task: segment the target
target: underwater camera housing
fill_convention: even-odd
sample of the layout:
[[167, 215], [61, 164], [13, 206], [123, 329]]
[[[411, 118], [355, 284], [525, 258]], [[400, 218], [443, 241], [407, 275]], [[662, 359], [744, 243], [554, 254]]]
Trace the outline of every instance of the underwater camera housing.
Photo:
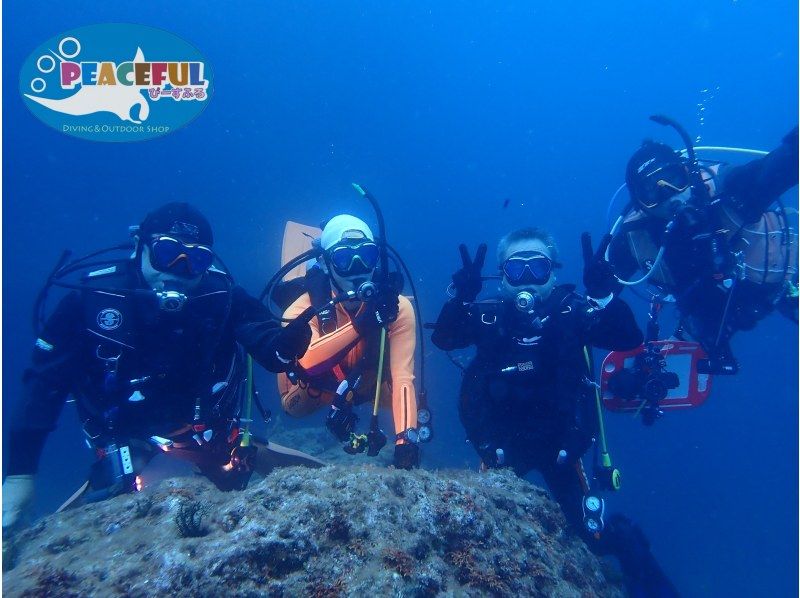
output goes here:
[[650, 425], [664, 413], [659, 407], [659, 402], [667, 398], [669, 391], [679, 387], [680, 381], [678, 374], [666, 370], [666, 360], [656, 347], [648, 346], [645, 351], [636, 356], [633, 366], [620, 369], [609, 377], [607, 387], [610, 392], [624, 401], [640, 400], [644, 402], [643, 416], [645, 424]]
[[709, 357], [697, 342], [673, 340], [649, 341], [633, 350], [610, 352], [601, 365], [601, 392], [603, 405], [611, 412], [643, 413], [644, 423], [650, 424], [663, 412], [696, 408], [704, 403], [710, 395], [712, 388], [712, 376], [702, 370], [701, 363]]

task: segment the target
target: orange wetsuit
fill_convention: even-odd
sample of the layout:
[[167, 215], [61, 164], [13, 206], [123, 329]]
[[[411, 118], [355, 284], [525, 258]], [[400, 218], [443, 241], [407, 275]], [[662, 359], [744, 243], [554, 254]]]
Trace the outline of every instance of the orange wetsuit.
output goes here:
[[[341, 302], [336, 307], [337, 329], [321, 337], [317, 317], [311, 320], [312, 337], [308, 350], [298, 363], [310, 377], [311, 381], [292, 385], [285, 374], [278, 374], [278, 385], [283, 408], [289, 414], [296, 417], [303, 417], [324, 406], [329, 406], [336, 394], [329, 389], [314, 388], [313, 378], [331, 372], [339, 381], [358, 364], [366, 348], [366, 343], [353, 326], [350, 316]], [[399, 434], [417, 426], [417, 406], [414, 385], [414, 358], [416, 343], [416, 325], [413, 307], [408, 298], [399, 296], [399, 318], [388, 327], [387, 344], [387, 354], [389, 365], [389, 380], [382, 385], [381, 402], [385, 404], [391, 399], [395, 433]], [[362, 383], [358, 391], [360, 402], [372, 401], [374, 397], [377, 365], [377, 361], [366, 366], [362, 372]], [[310, 305], [309, 294], [303, 294], [284, 312], [284, 318], [295, 318]], [[403, 444], [406, 440], [397, 440], [396, 444]]]

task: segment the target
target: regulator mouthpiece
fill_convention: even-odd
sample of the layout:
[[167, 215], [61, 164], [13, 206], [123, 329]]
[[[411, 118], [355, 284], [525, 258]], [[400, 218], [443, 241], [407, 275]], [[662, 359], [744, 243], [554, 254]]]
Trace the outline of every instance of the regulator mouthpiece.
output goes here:
[[158, 299], [159, 308], [164, 311], [171, 312], [177, 312], [182, 310], [185, 305], [188, 297], [184, 294], [174, 290], [166, 290], [155, 293]]
[[377, 286], [372, 282], [363, 282], [358, 288], [356, 292], [356, 296], [359, 300], [363, 302], [367, 301], [372, 298], [376, 294], [377, 290]]
[[538, 295], [535, 295], [527, 291], [520, 291], [515, 297], [515, 307], [521, 312], [530, 314], [534, 311], [540, 301]]

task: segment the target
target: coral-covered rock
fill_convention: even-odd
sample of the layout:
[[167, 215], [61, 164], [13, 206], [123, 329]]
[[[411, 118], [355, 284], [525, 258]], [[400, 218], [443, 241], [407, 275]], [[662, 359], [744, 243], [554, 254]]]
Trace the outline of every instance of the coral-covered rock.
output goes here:
[[337, 466], [314, 470], [298, 468], [281, 469], [242, 492], [221, 493], [204, 479], [176, 478], [142, 492], [48, 517], [13, 539], [14, 564], [3, 576], [4, 596], [310, 596], [327, 597], [351, 595], [388, 596], [622, 596], [619, 584], [607, 580], [599, 563], [579, 538], [566, 530], [562, 513], [543, 491], [506, 471], [488, 473], [405, 471], [368, 466]]

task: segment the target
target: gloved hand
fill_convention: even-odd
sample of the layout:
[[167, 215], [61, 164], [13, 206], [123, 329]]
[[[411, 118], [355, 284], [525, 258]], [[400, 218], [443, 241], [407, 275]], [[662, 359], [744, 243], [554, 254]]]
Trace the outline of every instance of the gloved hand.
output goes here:
[[276, 351], [280, 359], [286, 362], [292, 362], [305, 354], [312, 336], [312, 332], [309, 323], [301, 318], [296, 318], [280, 330], [275, 340]]
[[409, 470], [419, 466], [419, 448], [417, 444], [413, 443], [406, 443], [402, 444], [396, 444], [395, 446], [393, 463], [396, 468]]
[[455, 298], [462, 302], [473, 302], [482, 289], [482, 282], [481, 271], [484, 264], [487, 248], [486, 244], [481, 243], [476, 252], [474, 262], [470, 257], [468, 250], [465, 244], [458, 245], [462, 262], [462, 268], [452, 275], [453, 284], [455, 289]]
[[364, 335], [382, 326], [387, 326], [396, 320], [399, 314], [399, 293], [394, 288], [385, 285], [380, 287], [373, 297], [365, 303], [353, 319], [353, 324], [359, 334]]
[[332, 405], [326, 420], [326, 426], [331, 433], [341, 442], [347, 441], [350, 437], [350, 433], [354, 430], [355, 426], [359, 419], [358, 415], [353, 412], [351, 408], [337, 408]]
[[2, 485], [2, 527], [4, 533], [18, 526], [23, 521], [27, 511], [32, 505], [34, 497], [34, 476], [25, 474], [23, 475], [8, 475]]
[[591, 235], [585, 231], [581, 237], [584, 263], [583, 280], [587, 295], [595, 299], [603, 299], [611, 295], [617, 285], [613, 267], [605, 258], [606, 251], [612, 239], [612, 234], [605, 234], [598, 247], [596, 253], [592, 251]]

